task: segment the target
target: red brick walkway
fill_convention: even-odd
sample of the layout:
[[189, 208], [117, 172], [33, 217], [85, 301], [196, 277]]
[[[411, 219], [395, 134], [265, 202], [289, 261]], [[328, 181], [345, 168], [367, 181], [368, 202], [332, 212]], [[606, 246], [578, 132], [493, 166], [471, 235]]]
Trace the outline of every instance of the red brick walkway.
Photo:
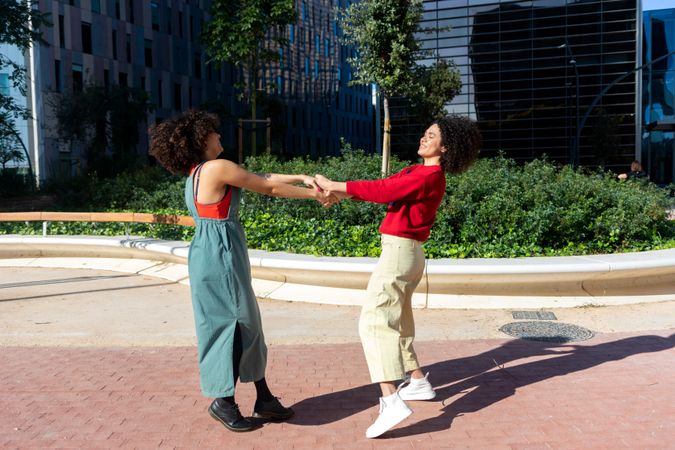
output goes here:
[[[475, 448], [498, 449], [590, 448], [675, 449], [675, 331], [604, 335], [577, 345], [562, 346], [514, 340], [489, 340], [419, 343], [416, 348], [423, 361], [430, 362], [430, 378], [438, 391], [437, 402], [410, 402], [416, 414], [380, 440], [365, 440], [364, 431], [377, 414], [377, 391], [368, 382], [365, 364], [359, 345], [271, 346], [268, 380], [274, 392], [296, 409], [296, 417], [287, 423], [268, 423], [252, 433], [237, 434], [227, 431], [205, 413], [209, 401], [199, 395], [195, 348], [0, 348], [0, 448], [129, 448], [328, 449]], [[249, 383], [238, 390], [237, 399], [245, 414], [250, 414], [255, 392]]]

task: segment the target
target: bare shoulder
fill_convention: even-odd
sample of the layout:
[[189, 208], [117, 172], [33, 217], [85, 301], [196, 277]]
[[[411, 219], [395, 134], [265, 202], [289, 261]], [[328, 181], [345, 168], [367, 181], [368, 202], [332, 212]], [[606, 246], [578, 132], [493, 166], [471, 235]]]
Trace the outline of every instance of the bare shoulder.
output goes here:
[[231, 169], [240, 167], [238, 165], [228, 160], [220, 159], [216, 159], [214, 160], [208, 161], [203, 165], [204, 169], [202, 170], [215, 171], [219, 171]]

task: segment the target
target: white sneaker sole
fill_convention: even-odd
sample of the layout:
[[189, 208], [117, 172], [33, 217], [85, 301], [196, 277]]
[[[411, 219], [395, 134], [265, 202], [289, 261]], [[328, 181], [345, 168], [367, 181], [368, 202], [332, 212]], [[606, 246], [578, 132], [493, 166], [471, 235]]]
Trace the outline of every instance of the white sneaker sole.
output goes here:
[[394, 427], [402, 422], [414, 412], [410, 410], [403, 416], [402, 416], [396, 421], [392, 423], [385, 429], [379, 430], [375, 432], [371, 431], [372, 427], [371, 425], [366, 432], [366, 437], [371, 439], [376, 438], [382, 435]]
[[406, 401], [411, 400], [430, 400], [436, 398], [436, 392], [432, 390], [431, 392], [427, 392], [410, 394], [406, 394], [402, 391], [399, 392], [399, 396], [400, 396], [402, 400]]

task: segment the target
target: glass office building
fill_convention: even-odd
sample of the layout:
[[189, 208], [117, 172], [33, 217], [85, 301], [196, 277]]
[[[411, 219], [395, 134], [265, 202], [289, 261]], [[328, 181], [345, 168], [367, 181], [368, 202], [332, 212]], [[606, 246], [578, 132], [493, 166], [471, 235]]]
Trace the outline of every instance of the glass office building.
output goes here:
[[[675, 55], [671, 55], [645, 68], [642, 74], [642, 109], [643, 107], [641, 161], [652, 180], [660, 184], [672, 183], [675, 178], [675, 141], [673, 131], [663, 130], [650, 130], [649, 124], [655, 122], [671, 122], [675, 120]], [[675, 7], [668, 9], [662, 9], [643, 11], [643, 59], [644, 63], [650, 62], [675, 51]]]
[[[38, 167], [40, 179], [82, 172], [86, 162], [86, 146], [80, 142], [66, 141], [60, 138], [53, 104], [58, 103], [61, 97], [90, 85], [102, 86], [121, 85], [145, 90], [155, 109], [147, 115], [147, 123], [139, 124], [139, 143], [136, 151], [143, 156], [148, 149], [147, 125], [159, 122], [189, 108], [205, 107], [220, 112], [223, 119], [221, 137], [224, 147], [236, 155], [239, 139], [238, 117], [248, 120], [247, 105], [239, 100], [236, 85], [243, 75], [243, 68], [229, 64], [213, 64], [199, 41], [205, 23], [209, 20], [210, 1], [156, 0], [149, 1], [129, 0], [55, 0], [36, 3], [41, 12], [51, 14], [53, 26], [42, 29], [46, 45], [35, 44], [35, 56], [28, 63], [35, 71], [32, 88], [35, 92], [35, 129], [30, 133], [34, 167]], [[286, 29], [288, 45], [268, 48], [279, 53], [279, 62], [262, 69], [258, 88], [272, 104], [265, 113], [262, 99], [258, 108], [259, 120], [271, 115], [272, 123], [271, 141], [274, 153], [323, 155], [339, 153], [340, 137], [344, 137], [356, 147], [373, 150], [373, 110], [370, 87], [350, 87], [351, 71], [345, 59], [353, 50], [339, 44], [339, 30], [335, 21], [335, 6], [347, 6], [349, 0], [300, 0], [294, 3], [298, 13], [298, 22]], [[264, 126], [258, 126], [258, 145], [263, 148], [266, 135]], [[247, 150], [252, 126], [246, 124], [243, 134]]]
[[[423, 27], [439, 29], [431, 34], [420, 34], [423, 45], [432, 54], [422, 63], [429, 64], [437, 58], [452, 59], [461, 71], [462, 91], [447, 107], [448, 112], [470, 116], [478, 121], [484, 140], [484, 156], [493, 156], [501, 152], [514, 159], [525, 161], [545, 155], [558, 162], [622, 167], [634, 157], [636, 145], [636, 77], [630, 75], [604, 95], [580, 132], [581, 139], [576, 146], [577, 124], [596, 96], [615, 79], [635, 67], [637, 48], [637, 10], [635, 0], [539, 0], [517, 1], [482, 0], [424, 1]], [[392, 139], [393, 144], [415, 145], [422, 126], [400, 118], [398, 132], [414, 138]], [[399, 146], [395, 151], [407, 151]]]

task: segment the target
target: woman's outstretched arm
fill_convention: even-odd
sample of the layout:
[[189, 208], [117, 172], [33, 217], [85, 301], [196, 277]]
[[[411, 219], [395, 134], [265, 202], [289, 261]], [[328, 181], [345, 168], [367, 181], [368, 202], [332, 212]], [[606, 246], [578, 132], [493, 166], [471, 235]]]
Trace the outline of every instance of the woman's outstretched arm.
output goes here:
[[307, 175], [299, 174], [288, 174], [266, 173], [257, 173], [257, 175], [271, 181], [278, 182], [286, 184], [295, 184], [302, 183], [309, 187], [316, 189], [320, 189], [316, 182], [315, 178]]
[[338, 199], [326, 192], [321, 192], [315, 189], [299, 187], [259, 176], [242, 168], [238, 165], [230, 161], [218, 159], [204, 164], [201, 175], [203, 182], [219, 191], [224, 190], [226, 185], [238, 187], [269, 196], [302, 199], [313, 199], [321, 203], [325, 206], [330, 206], [335, 203]]

